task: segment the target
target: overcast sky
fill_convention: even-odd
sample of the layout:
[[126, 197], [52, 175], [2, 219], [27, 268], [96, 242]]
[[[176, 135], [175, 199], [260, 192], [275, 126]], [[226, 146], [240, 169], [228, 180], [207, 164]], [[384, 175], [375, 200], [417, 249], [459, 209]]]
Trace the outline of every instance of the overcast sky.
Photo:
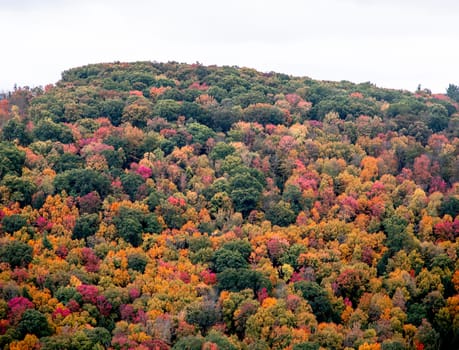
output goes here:
[[0, 91], [11, 89], [14, 84], [33, 86], [55, 83], [63, 70], [89, 63], [146, 60], [245, 66], [264, 71], [273, 71], [325, 80], [347, 80], [359, 83], [369, 81], [379, 86], [414, 91], [419, 84], [436, 92], [444, 92], [449, 83], [459, 84], [459, 1], [453, 0], [244, 0], [161, 0], [0, 0], [0, 24], [2, 49], [0, 53]]

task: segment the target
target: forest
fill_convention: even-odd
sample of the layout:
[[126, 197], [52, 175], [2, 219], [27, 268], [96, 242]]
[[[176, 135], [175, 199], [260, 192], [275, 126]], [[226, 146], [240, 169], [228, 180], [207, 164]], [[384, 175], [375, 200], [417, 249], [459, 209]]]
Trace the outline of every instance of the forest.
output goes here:
[[12, 350], [140, 349], [241, 350], [287, 349], [292, 350], [346, 349], [365, 350], [438, 350], [459, 348], [459, 87], [452, 84], [440, 95], [425, 89], [412, 92], [379, 88], [371, 83], [332, 82], [246, 68], [170, 62], [115, 62], [78, 67], [63, 72], [61, 80], [41, 88], [17, 88], [0, 101], [0, 348]]

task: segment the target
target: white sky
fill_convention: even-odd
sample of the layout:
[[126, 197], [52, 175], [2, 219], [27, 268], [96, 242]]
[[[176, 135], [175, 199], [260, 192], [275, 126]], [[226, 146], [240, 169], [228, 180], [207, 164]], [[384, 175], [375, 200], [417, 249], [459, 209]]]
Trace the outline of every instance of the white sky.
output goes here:
[[55, 83], [63, 70], [91, 63], [121, 61], [149, 60], [244, 66], [264, 71], [273, 71], [325, 80], [348, 80], [359, 83], [369, 81], [381, 87], [400, 88], [414, 91], [419, 84], [436, 92], [444, 92], [449, 83], [459, 84], [459, 1], [455, 0], [241, 0], [219, 1], [215, 0], [0, 0], [0, 32], [1, 37], [0, 68], [0, 91], [11, 89], [14, 84], [33, 86]]

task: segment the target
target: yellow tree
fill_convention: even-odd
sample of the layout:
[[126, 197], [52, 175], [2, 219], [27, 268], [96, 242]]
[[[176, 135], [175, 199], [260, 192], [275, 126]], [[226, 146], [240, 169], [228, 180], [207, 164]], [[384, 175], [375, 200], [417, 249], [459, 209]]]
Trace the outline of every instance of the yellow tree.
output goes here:
[[366, 157], [362, 159], [361, 164], [362, 170], [360, 176], [361, 180], [365, 182], [366, 181], [370, 181], [375, 179], [378, 175], [378, 162], [376, 158], [370, 156], [366, 156]]

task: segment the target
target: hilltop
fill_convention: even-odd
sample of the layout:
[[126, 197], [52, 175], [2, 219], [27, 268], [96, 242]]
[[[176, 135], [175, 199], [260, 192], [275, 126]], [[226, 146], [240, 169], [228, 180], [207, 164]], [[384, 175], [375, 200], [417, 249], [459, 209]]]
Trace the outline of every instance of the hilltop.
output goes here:
[[95, 64], [67, 70], [57, 84], [34, 89], [18, 88], [0, 102], [0, 347], [12, 349], [320, 349], [451, 349], [459, 346], [459, 262], [459, 105], [459, 88], [451, 84], [446, 95], [420, 90], [415, 93], [379, 88], [370, 83], [320, 81], [273, 72], [263, 73], [249, 68], [208, 66], [174, 63], [140, 62]]

